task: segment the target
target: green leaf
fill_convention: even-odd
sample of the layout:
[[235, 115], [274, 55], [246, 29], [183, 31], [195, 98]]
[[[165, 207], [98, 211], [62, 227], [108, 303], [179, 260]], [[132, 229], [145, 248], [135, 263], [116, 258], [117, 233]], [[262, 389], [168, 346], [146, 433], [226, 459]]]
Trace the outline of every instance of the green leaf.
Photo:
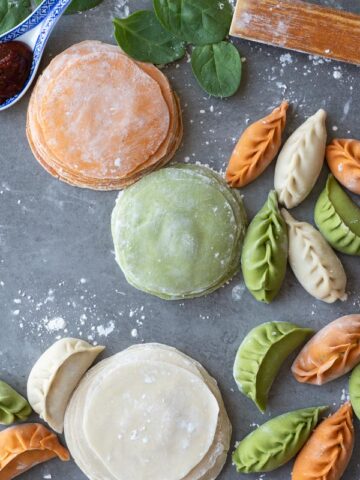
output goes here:
[[117, 42], [124, 52], [133, 58], [139, 61], [148, 62], [156, 64], [166, 64], [182, 58], [185, 54], [184, 43], [162, 28], [153, 11], [141, 10], [124, 19], [114, 18], [115, 36]]
[[12, 1], [4, 0], [0, 0], [0, 34], [3, 34], [15, 27], [28, 17], [31, 12], [31, 4], [30, 0], [18, 0]]
[[241, 79], [242, 68], [240, 55], [237, 49], [231, 44], [227, 42], [221, 42], [213, 45], [199, 46], [194, 48], [191, 59], [193, 72], [200, 86], [208, 93], [216, 97], [229, 97], [236, 93], [240, 85]]
[[[103, 0], [73, 0], [67, 9], [65, 13], [68, 14], [72, 14], [88, 10], [93, 8], [97, 6], [102, 3]], [[41, 4], [43, 0], [35, 0], [35, 5], [39, 5]]]
[[232, 18], [232, 8], [228, 0], [153, 0], [155, 12], [160, 22], [166, 30], [183, 40], [196, 45], [202, 45], [220, 42], [228, 34]]

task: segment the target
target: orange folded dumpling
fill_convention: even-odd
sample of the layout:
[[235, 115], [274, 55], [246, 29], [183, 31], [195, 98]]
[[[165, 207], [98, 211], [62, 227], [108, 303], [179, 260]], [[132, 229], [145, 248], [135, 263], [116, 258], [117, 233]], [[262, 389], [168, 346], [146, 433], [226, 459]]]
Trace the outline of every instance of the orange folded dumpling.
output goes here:
[[281, 146], [282, 133], [286, 124], [286, 114], [289, 104], [285, 100], [280, 106], [274, 109], [272, 113], [252, 124], [243, 132], [231, 156], [226, 173], [226, 181], [233, 187], [242, 187], [250, 183], [260, 176], [276, 156]]
[[295, 462], [292, 474], [292, 480], [340, 480], [348, 464], [352, 454], [354, 443], [354, 430], [352, 418], [352, 408], [350, 403], [346, 403], [333, 415], [325, 420], [317, 427], [312, 435], [299, 454]]
[[341, 184], [354, 193], [360, 195], [360, 141], [352, 139], [334, 139], [328, 146], [326, 150], [326, 158], [330, 169], [333, 174]]
[[42, 463], [51, 459], [57, 457], [64, 461], [69, 460], [70, 456], [67, 450], [60, 444], [56, 435], [40, 424], [23, 424], [17, 426], [8, 428], [0, 432], [0, 480], [10, 480], [25, 472], [38, 464]]
[[342, 317], [330, 323], [316, 334], [303, 348], [294, 362], [292, 368], [292, 372], [295, 378], [300, 382], [321, 385], [340, 377], [353, 369], [360, 361], [360, 314], [355, 314]]

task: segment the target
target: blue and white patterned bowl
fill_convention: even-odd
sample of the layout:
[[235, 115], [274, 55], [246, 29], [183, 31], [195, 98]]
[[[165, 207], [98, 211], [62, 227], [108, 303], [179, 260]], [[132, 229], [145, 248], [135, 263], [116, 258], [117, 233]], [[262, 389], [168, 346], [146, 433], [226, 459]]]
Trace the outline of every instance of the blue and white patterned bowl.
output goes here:
[[71, 2], [71, 0], [45, 0], [31, 15], [20, 24], [8, 32], [0, 36], [0, 43], [4, 43], [12, 41], [21, 41], [29, 46], [33, 52], [33, 59], [30, 74], [22, 90], [16, 95], [8, 99], [0, 105], [0, 111], [7, 109], [13, 105], [22, 98], [32, 83], [36, 74], [46, 45], [52, 31], [56, 24]]

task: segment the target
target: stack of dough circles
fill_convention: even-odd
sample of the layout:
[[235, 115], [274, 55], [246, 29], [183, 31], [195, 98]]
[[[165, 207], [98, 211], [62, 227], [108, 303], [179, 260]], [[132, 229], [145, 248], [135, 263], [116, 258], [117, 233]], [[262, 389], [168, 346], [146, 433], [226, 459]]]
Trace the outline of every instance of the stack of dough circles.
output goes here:
[[28, 109], [27, 128], [27, 137], [35, 157], [50, 174], [72, 185], [100, 190], [120, 189], [133, 183], [147, 173], [166, 164], [174, 155], [181, 141], [183, 129], [179, 102], [166, 77], [154, 65], [137, 62], [125, 55], [118, 47], [95, 41], [85, 41], [68, 48], [53, 60], [40, 77], [32, 94]]
[[212, 292], [231, 279], [239, 269], [241, 252], [246, 226], [246, 215], [239, 192], [229, 188], [224, 180], [210, 169], [201, 166], [177, 164], [148, 175], [119, 195], [112, 216], [112, 230], [116, 259], [128, 282], [138, 289], [167, 300], [172, 300], [197, 297]]
[[131, 347], [97, 364], [83, 378], [70, 401], [65, 417], [65, 435], [68, 447], [77, 464], [90, 480], [213, 480], [218, 476], [224, 465], [229, 448], [232, 429], [216, 382], [199, 363], [173, 348], [158, 344], [144, 344]]

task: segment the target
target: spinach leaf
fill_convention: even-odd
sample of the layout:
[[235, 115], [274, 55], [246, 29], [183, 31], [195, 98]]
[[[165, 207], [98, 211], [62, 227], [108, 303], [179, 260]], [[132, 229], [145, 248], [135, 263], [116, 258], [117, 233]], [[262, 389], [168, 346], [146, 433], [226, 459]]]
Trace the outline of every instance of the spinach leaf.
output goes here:
[[182, 58], [185, 54], [185, 50], [183, 42], [179, 40], [171, 34], [165, 31], [157, 19], [153, 11], [143, 10], [137, 12], [124, 19], [114, 18], [115, 36], [117, 42], [124, 52], [133, 58], [139, 61], [148, 62], [156, 64], [166, 64]]
[[190, 43], [197, 45], [202, 45], [219, 42], [225, 38], [229, 30], [232, 18], [232, 8], [228, 0], [153, 0], [154, 8], [156, 14], [160, 22], [164, 28], [179, 38]]
[[0, 34], [5, 33], [15, 27], [28, 17], [31, 12], [31, 4], [30, 0], [17, 0], [13, 1], [5, 0], [0, 0]]
[[193, 72], [201, 87], [209, 94], [218, 97], [228, 97], [236, 93], [240, 85], [242, 69], [241, 60], [238, 50], [230, 43], [224, 41], [216, 44], [195, 47], [193, 51], [191, 60]]
[[[67, 9], [65, 13], [68, 14], [72, 14], [88, 10], [93, 8], [102, 3], [103, 0], [73, 0]], [[40, 5], [41, 4], [43, 0], [34, 0], [36, 5]]]

